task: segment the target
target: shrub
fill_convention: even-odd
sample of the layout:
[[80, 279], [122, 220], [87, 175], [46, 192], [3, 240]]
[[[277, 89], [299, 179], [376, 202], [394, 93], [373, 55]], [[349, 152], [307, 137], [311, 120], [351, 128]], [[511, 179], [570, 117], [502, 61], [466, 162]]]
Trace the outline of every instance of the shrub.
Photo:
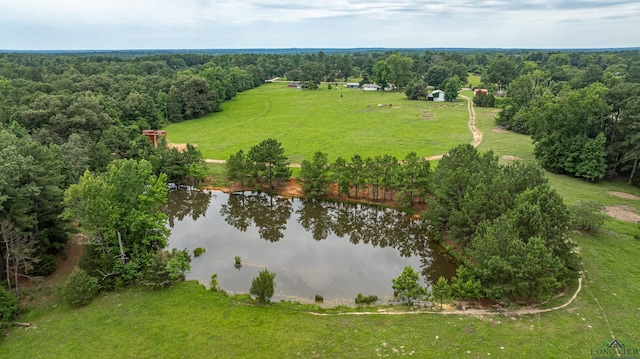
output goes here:
[[51, 254], [45, 254], [39, 257], [39, 262], [33, 264], [33, 268], [29, 272], [30, 275], [35, 276], [43, 276], [41, 277], [47, 276], [51, 274], [55, 271], [56, 267], [56, 257]]
[[171, 275], [171, 271], [168, 266], [169, 256], [166, 251], [158, 251], [150, 259], [142, 273], [140, 278], [141, 284], [153, 289], [158, 289], [171, 286], [177, 278]]
[[481, 282], [476, 278], [473, 275], [465, 266], [459, 266], [456, 272], [456, 276], [451, 278], [450, 293], [454, 298], [464, 299], [473, 298], [483, 298]]
[[191, 258], [186, 248], [182, 250], [178, 250], [174, 248], [169, 255], [169, 259], [167, 264], [171, 275], [174, 279], [184, 280], [187, 272], [191, 269], [190, 262], [191, 262]]
[[[98, 246], [91, 244], [84, 245], [84, 250], [80, 260], [79, 267], [85, 271], [89, 276], [100, 278], [102, 273], [115, 273], [115, 268], [114, 270], [115, 263], [112, 258], [107, 257], [102, 250]], [[116, 278], [114, 275], [105, 277], [100, 280], [100, 290], [112, 290], [115, 286]]]
[[4, 287], [0, 286], [0, 328], [5, 327], [19, 315], [20, 309], [18, 301], [16, 297], [11, 293], [7, 291]]
[[206, 252], [206, 249], [201, 247], [196, 247], [198, 248], [194, 249], [194, 257], [198, 257]]
[[250, 291], [251, 295], [255, 296], [259, 303], [264, 303], [268, 302], [274, 293], [275, 284], [274, 280], [276, 276], [276, 274], [268, 271], [268, 269], [264, 269], [266, 270], [261, 271], [257, 277], [253, 279]]
[[234, 260], [236, 265], [240, 265], [241, 263], [241, 257], [239, 256], [234, 256]]
[[451, 289], [447, 281], [444, 277], [440, 276], [437, 282], [432, 285], [432, 294], [434, 298], [438, 298], [440, 301], [440, 309], [442, 309], [442, 303], [444, 298], [448, 298], [451, 292]]
[[585, 200], [583, 201], [579, 201], [574, 205], [569, 207], [570, 213], [570, 218], [571, 227], [578, 230], [589, 231], [597, 229], [609, 218], [604, 212], [604, 205], [598, 202], [589, 200]]
[[109, 281], [113, 283], [113, 288], [111, 287], [108, 289], [118, 289], [126, 285], [133, 283], [139, 276], [140, 267], [139, 260], [135, 260], [131, 259], [131, 260], [124, 262], [118, 260], [114, 262], [113, 273], [112, 279]]
[[322, 295], [316, 294], [315, 297], [315, 302], [317, 302], [322, 303], [324, 299]]
[[479, 107], [495, 107], [495, 99], [494, 95], [490, 94], [478, 94], [473, 97], [473, 103]]
[[413, 270], [412, 266], [406, 266], [401, 275], [395, 279], [392, 280], [392, 288], [397, 297], [402, 300], [406, 299], [409, 305], [414, 301], [412, 300], [421, 298], [427, 291], [419, 285], [419, 274]]
[[212, 291], [216, 291], [216, 292], [220, 290], [219, 285], [219, 283], [217, 279], [217, 274], [212, 274], [210, 282], [210, 290]]
[[374, 295], [370, 295], [366, 296], [362, 295], [362, 293], [358, 293], [355, 299], [355, 303], [361, 305], [369, 305], [379, 301], [378, 297]]
[[63, 298], [66, 303], [74, 307], [79, 307], [90, 303], [97, 293], [99, 288], [98, 281], [97, 279], [87, 274], [87, 272], [82, 269], [76, 267], [69, 276], [63, 288]]
[[178, 280], [184, 280], [185, 275], [191, 268], [189, 263], [191, 259], [186, 249], [182, 250], [173, 249], [170, 253], [166, 251], [159, 251], [154, 254], [149, 261], [141, 274], [140, 279], [141, 284], [153, 289], [158, 289], [171, 286]]

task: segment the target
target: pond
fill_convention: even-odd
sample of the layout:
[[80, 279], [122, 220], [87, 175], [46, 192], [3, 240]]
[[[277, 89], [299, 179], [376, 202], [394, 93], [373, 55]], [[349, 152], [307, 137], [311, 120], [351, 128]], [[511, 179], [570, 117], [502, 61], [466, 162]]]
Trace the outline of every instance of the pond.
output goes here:
[[[405, 266], [411, 266], [421, 273], [422, 285], [427, 286], [441, 275], [449, 279], [455, 272], [455, 265], [441, 256], [426, 236], [420, 220], [402, 212], [387, 208], [355, 204], [349, 204], [308, 199], [290, 199], [263, 193], [228, 194], [220, 191], [203, 191], [187, 189], [170, 189], [166, 210], [172, 230], [170, 248], [187, 249], [192, 256], [191, 270], [186, 277], [208, 284], [213, 273], [217, 274], [220, 285], [228, 293], [248, 293], [253, 279], [264, 267], [276, 274], [276, 288], [272, 301], [289, 300], [312, 304], [316, 295], [322, 295], [326, 306], [351, 305], [358, 293], [377, 296], [386, 302], [393, 299], [392, 280], [400, 275]], [[193, 257], [193, 249], [204, 247], [207, 251], [199, 257]], [[234, 256], [241, 256], [242, 266], [236, 269]]]

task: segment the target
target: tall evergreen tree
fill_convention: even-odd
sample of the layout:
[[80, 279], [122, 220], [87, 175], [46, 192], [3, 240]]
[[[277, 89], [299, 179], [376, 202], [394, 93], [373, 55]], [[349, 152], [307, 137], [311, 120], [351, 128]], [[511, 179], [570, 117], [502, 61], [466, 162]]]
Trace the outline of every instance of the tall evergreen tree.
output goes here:
[[302, 188], [308, 195], [312, 197], [324, 194], [326, 193], [329, 183], [329, 163], [327, 154], [320, 152], [316, 152], [313, 157], [313, 161], [304, 160], [301, 165], [300, 177], [301, 177], [303, 181]]
[[253, 162], [254, 168], [254, 176], [257, 178], [266, 178], [270, 188], [274, 189], [273, 181], [287, 181], [291, 176], [291, 169], [288, 167], [289, 163], [280, 142], [274, 139], [266, 139], [259, 144], [251, 148], [248, 154], [248, 158]]
[[252, 165], [247, 156], [242, 149], [230, 156], [226, 163], [227, 171], [227, 177], [230, 181], [234, 181], [240, 183], [241, 189], [239, 190], [244, 191], [244, 184], [246, 180], [252, 169]]

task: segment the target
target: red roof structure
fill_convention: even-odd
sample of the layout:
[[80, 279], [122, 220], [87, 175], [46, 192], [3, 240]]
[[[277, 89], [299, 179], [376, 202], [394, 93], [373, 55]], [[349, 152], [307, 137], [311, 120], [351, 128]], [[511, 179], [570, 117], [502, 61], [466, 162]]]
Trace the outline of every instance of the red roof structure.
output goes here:
[[160, 143], [162, 138], [166, 138], [166, 131], [164, 130], [143, 130], [141, 135], [147, 136], [150, 140], [153, 146], [156, 147]]

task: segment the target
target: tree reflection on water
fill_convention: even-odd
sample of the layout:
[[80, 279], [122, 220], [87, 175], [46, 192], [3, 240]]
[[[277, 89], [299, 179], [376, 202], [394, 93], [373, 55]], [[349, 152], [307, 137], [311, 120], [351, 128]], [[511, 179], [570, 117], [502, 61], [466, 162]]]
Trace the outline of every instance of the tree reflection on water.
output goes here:
[[194, 220], [194, 221], [201, 217], [204, 217], [209, 207], [211, 198], [213, 195], [211, 191], [204, 191], [188, 187], [183, 187], [175, 186], [169, 188], [168, 192], [167, 201], [162, 211], [168, 216], [169, 225], [173, 228], [176, 220], [181, 221], [188, 216]]
[[[428, 239], [428, 232], [423, 226], [420, 218], [392, 209], [361, 204], [351, 204], [313, 199], [285, 198], [264, 193], [248, 192], [231, 194], [215, 191], [201, 191], [188, 188], [174, 188], [170, 190], [165, 211], [173, 228], [169, 244], [175, 248], [193, 250], [199, 247], [208, 248], [207, 252], [193, 261], [189, 279], [208, 281], [213, 273], [217, 274], [222, 287], [229, 291], [240, 292], [247, 291], [258, 271], [267, 268], [278, 271], [278, 298], [313, 298], [315, 294], [323, 294], [327, 303], [348, 303], [359, 292], [389, 297], [392, 293], [391, 281], [401, 273], [403, 267], [409, 265], [421, 272], [427, 287], [441, 276], [449, 278], [455, 273], [455, 265], [442, 255], [437, 245]], [[233, 256], [242, 256], [244, 266], [238, 271], [233, 265]]]
[[[363, 243], [378, 247], [393, 247], [404, 257], [416, 256], [421, 259], [422, 275], [433, 280], [438, 271], [436, 261], [444, 261], [443, 257], [432, 252], [425, 229], [422, 226], [422, 221], [402, 212], [387, 208], [302, 198], [304, 199], [295, 199], [297, 208], [295, 212], [299, 224], [317, 241], [322, 241], [332, 234], [349, 240], [353, 244]], [[292, 200], [264, 193], [245, 192], [230, 195], [226, 204], [221, 205], [220, 214], [228, 224], [240, 231], [245, 231], [252, 226], [257, 227], [261, 238], [275, 243], [284, 237], [287, 222], [294, 212]]]

